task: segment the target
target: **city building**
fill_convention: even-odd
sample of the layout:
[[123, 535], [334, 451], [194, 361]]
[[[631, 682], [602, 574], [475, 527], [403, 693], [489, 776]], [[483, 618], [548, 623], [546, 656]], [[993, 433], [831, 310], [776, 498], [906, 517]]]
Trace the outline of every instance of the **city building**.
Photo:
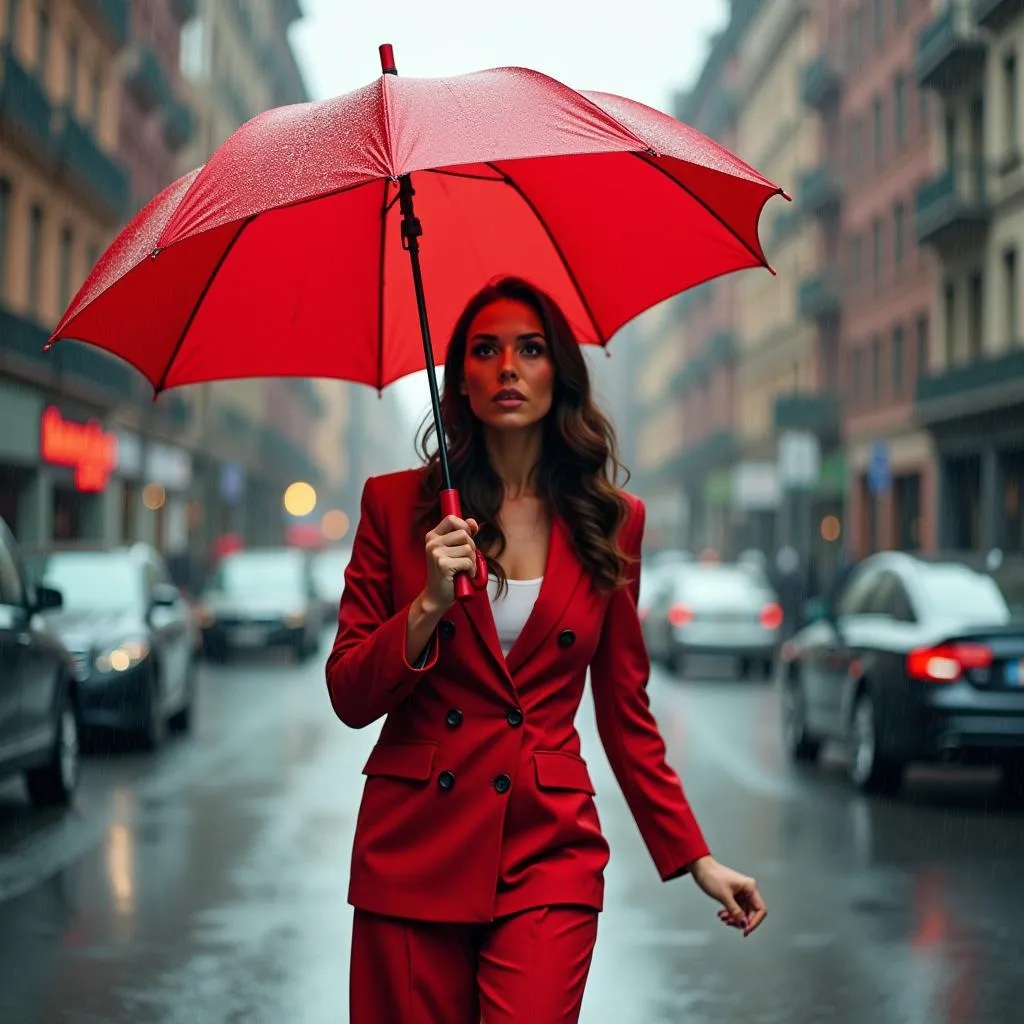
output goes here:
[[918, 84], [934, 96], [933, 175], [915, 195], [914, 226], [919, 243], [933, 249], [939, 264], [934, 287], [928, 368], [916, 379], [915, 414], [934, 439], [938, 469], [936, 491], [937, 545], [945, 549], [1024, 551], [1024, 511], [1020, 497], [1024, 480], [1024, 332], [1021, 321], [1021, 258], [1024, 245], [1024, 178], [1021, 67], [1024, 56], [1024, 9], [1010, 0], [956, 0], [936, 8], [918, 38], [914, 69]]
[[933, 17], [931, 0], [904, 0], [898, 3], [846, 0], [835, 6], [839, 23], [818, 61], [806, 70], [805, 94], [820, 107], [829, 101], [839, 120], [830, 127], [834, 156], [819, 187], [840, 213], [842, 408], [849, 483], [844, 529], [847, 551], [858, 557], [881, 549], [928, 550], [934, 547], [935, 472], [931, 436], [916, 423], [914, 382], [928, 364], [934, 273], [933, 253], [919, 245], [913, 224], [916, 195], [933, 173], [932, 132], [933, 97], [917, 83], [915, 64], [919, 37]]

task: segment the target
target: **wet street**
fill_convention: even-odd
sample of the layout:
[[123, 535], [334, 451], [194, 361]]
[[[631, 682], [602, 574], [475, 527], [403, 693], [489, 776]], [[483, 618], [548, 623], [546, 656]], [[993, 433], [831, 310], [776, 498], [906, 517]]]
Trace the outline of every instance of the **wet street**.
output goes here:
[[[757, 877], [771, 910], [762, 931], [747, 940], [717, 924], [714, 906], [687, 880], [659, 882], [600, 749], [589, 704], [581, 712], [580, 727], [612, 853], [605, 911], [582, 1018], [588, 1024], [703, 1024], [709, 1022], [900, 1024], [1010, 1023], [1021, 1020], [1024, 815], [997, 807], [985, 772], [916, 771], [899, 799], [863, 799], [845, 783], [840, 754], [806, 773], [788, 765], [780, 748], [777, 692], [771, 684], [735, 680], [712, 664], [699, 680], [676, 681], [658, 671], [651, 681], [652, 703], [699, 817], [718, 858]], [[306, 1024], [345, 1022], [350, 910], [345, 901], [350, 838], [362, 783], [361, 768], [377, 731], [351, 732], [335, 720], [327, 703], [320, 656], [297, 668], [284, 658], [255, 657], [203, 668], [196, 733], [170, 742], [156, 757], [131, 750], [89, 756], [75, 809], [64, 816], [29, 812], [16, 782], [0, 788], [0, 1020], [7, 1024], [154, 1024], [293, 1021]]]

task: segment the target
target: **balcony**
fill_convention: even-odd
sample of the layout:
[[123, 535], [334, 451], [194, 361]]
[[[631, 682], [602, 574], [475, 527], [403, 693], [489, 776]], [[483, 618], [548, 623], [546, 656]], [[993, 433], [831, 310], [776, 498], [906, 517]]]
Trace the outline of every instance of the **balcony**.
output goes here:
[[129, 364], [103, 352], [96, 347], [72, 341], [61, 341], [43, 357], [53, 360], [56, 371], [63, 377], [71, 377], [106, 392], [111, 396], [125, 403], [138, 401], [141, 396], [140, 376]]
[[1021, 11], [1020, 0], [974, 0], [973, 7], [974, 18], [979, 25], [992, 32], [1002, 32]]
[[841, 203], [842, 189], [837, 177], [831, 169], [823, 165], [804, 174], [800, 180], [799, 197], [801, 205], [806, 212], [815, 217], [827, 218], [837, 214]]
[[196, 15], [198, 7], [198, 0], [171, 0], [170, 5], [172, 12], [180, 23], [184, 23], [192, 19]]
[[0, 357], [12, 353], [24, 359], [30, 360], [42, 366], [48, 366], [50, 355], [43, 352], [43, 347], [48, 340], [49, 332], [34, 321], [16, 314], [0, 304]]
[[713, 368], [726, 363], [733, 359], [738, 351], [738, 341], [736, 335], [732, 330], [724, 329], [713, 335], [708, 344], [705, 357], [708, 361], [709, 367]]
[[129, 5], [128, 0], [90, 0], [85, 6], [92, 11], [97, 22], [101, 28], [115, 43], [119, 47], [126, 43], [129, 33]]
[[934, 423], [962, 416], [1000, 410], [1019, 405], [1024, 386], [1024, 347], [1018, 346], [999, 356], [980, 359], [966, 364], [950, 367], [940, 373], [919, 376], [916, 391], [917, 414], [922, 423]]
[[950, 0], [950, 5], [919, 35], [915, 64], [915, 73], [920, 86], [946, 93], [963, 89], [967, 81], [983, 72], [985, 64], [987, 44], [977, 26], [969, 0]]
[[821, 439], [838, 437], [840, 422], [840, 404], [836, 396], [826, 393], [792, 393], [778, 396], [775, 401], [774, 410], [774, 424], [776, 431], [787, 430], [810, 431]]
[[943, 250], [974, 246], [983, 238], [989, 224], [991, 211], [987, 198], [986, 171], [982, 160], [962, 160], [953, 164], [918, 189], [915, 198], [915, 226], [918, 242]]
[[706, 381], [709, 370], [706, 358], [702, 355], [690, 358], [671, 376], [669, 383], [669, 392], [677, 398], [683, 398], [694, 389]]
[[170, 96], [163, 114], [162, 127], [163, 136], [168, 148], [174, 151], [178, 151], [192, 140], [195, 134], [196, 124], [195, 116], [190, 107], [177, 101]]
[[5, 44], [0, 51], [0, 119], [5, 140], [8, 126], [12, 127], [43, 155], [49, 155], [52, 151], [52, 122], [53, 108], [43, 87], [36, 77], [17, 60], [9, 44]]
[[800, 84], [800, 94], [802, 102], [809, 107], [821, 111], [827, 109], [838, 101], [841, 92], [842, 78], [827, 56], [821, 55], [802, 69]]
[[728, 428], [715, 432], [687, 447], [667, 464], [664, 468], [666, 475], [697, 479], [702, 477], [712, 470], [732, 461], [736, 456], [738, 448], [734, 432]]
[[146, 44], [138, 41], [133, 44], [125, 62], [124, 81], [126, 89], [135, 99], [144, 112], [150, 112], [169, 98], [170, 90], [165, 73], [155, 52]]
[[112, 220], [119, 221], [126, 212], [129, 194], [127, 173], [119, 162], [105, 153], [98, 145], [90, 131], [78, 123], [66, 108], [60, 108], [63, 123], [58, 140], [58, 156], [65, 173], [75, 179], [87, 195], [98, 200], [106, 209]]
[[777, 246], [794, 235], [799, 228], [801, 223], [803, 212], [800, 204], [787, 204], [780, 208], [773, 221], [770, 235], [772, 247]]
[[801, 317], [815, 320], [819, 322], [833, 320], [839, 316], [841, 308], [841, 290], [837, 276], [829, 272], [823, 272], [806, 277], [799, 283], [798, 298], [798, 310]]

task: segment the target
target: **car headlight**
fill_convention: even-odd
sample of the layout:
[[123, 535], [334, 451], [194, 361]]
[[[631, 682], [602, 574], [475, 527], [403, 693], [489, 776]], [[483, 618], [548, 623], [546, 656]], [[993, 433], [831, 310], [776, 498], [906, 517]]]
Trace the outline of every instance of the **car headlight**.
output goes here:
[[150, 649], [149, 643], [142, 639], [124, 640], [118, 645], [105, 651], [96, 657], [95, 666], [101, 673], [123, 672], [137, 665], [148, 656]]
[[287, 627], [296, 628], [304, 626], [306, 622], [307, 616], [305, 610], [286, 613], [284, 616], [284, 622]]

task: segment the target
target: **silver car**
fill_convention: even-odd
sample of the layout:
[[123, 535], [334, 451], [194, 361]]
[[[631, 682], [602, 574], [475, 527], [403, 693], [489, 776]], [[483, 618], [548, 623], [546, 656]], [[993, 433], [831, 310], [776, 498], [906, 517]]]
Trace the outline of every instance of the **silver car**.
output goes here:
[[772, 678], [782, 616], [776, 595], [761, 574], [750, 570], [749, 566], [726, 564], [693, 564], [677, 567], [663, 576], [647, 610], [644, 624], [651, 658], [665, 663], [676, 674], [684, 673], [687, 656], [694, 654], [711, 654], [737, 659], [742, 677], [756, 671], [766, 680]]

